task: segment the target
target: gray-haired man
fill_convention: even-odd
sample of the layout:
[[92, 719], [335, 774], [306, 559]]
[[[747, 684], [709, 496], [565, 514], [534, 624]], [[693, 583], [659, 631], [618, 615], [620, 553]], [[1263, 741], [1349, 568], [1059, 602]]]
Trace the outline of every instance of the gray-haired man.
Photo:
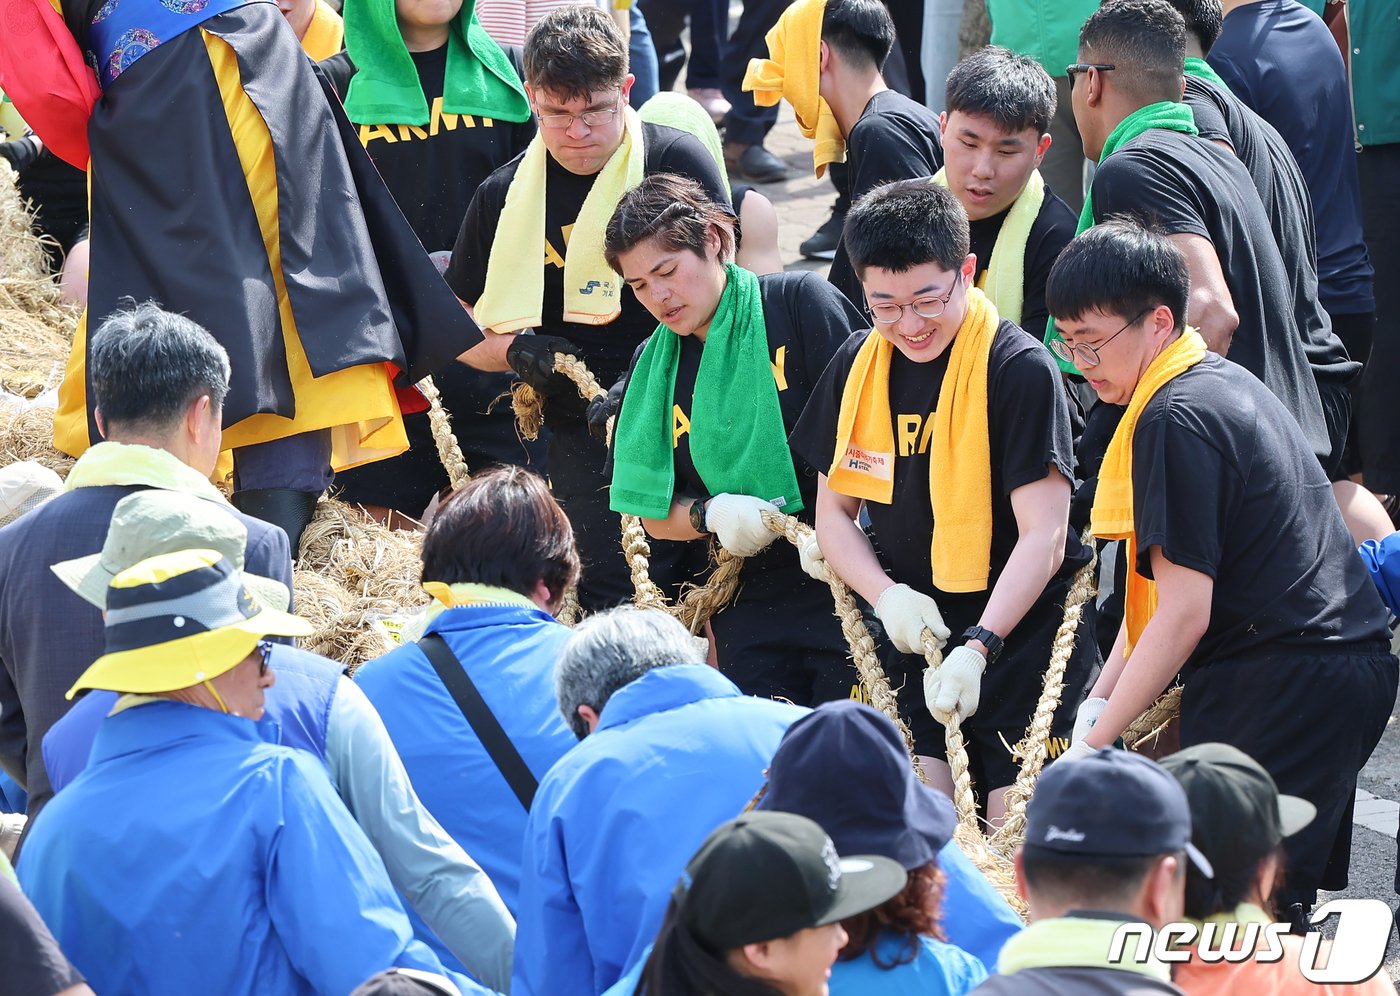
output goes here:
[[97, 419], [106, 440], [89, 449], [69, 472], [65, 493], [0, 530], [0, 765], [29, 792], [28, 812], [32, 819], [52, 795], [40, 748], [43, 735], [69, 708], [62, 693], [104, 651], [101, 613], [68, 590], [48, 569], [51, 564], [100, 551], [115, 507], [121, 498], [141, 488], [160, 488], [198, 495], [240, 520], [249, 533], [245, 558], [248, 571], [291, 585], [291, 566], [286, 532], [234, 509], [209, 481], [220, 451], [222, 402], [228, 390], [229, 364], [225, 350], [198, 324], [146, 302], [109, 317], [91, 337], [88, 371]]
[[514, 996], [592, 994], [609, 988], [655, 937], [673, 886], [691, 855], [713, 829], [739, 812], [761, 785], [764, 771], [788, 725], [807, 711], [789, 704], [743, 696], [728, 679], [705, 663], [703, 652], [679, 621], [661, 611], [622, 608], [592, 616], [577, 627], [557, 663], [557, 692], [562, 713], [581, 739], [542, 779], [532, 805], [525, 835], [513, 987]]

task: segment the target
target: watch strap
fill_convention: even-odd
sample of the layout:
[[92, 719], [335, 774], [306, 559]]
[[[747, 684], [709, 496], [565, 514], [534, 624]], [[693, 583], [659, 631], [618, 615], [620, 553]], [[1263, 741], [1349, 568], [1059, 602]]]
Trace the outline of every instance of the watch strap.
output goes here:
[[994, 663], [1001, 653], [1004, 645], [1002, 638], [986, 628], [978, 626], [971, 626], [962, 635], [963, 641], [978, 640], [987, 648], [987, 660], [989, 664]]

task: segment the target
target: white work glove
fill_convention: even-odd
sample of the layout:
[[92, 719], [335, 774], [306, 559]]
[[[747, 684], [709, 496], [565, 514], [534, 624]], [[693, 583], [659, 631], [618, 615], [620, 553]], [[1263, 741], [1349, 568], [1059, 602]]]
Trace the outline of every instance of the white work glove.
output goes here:
[[804, 572], [817, 581], [826, 583], [826, 562], [818, 543], [815, 532], [798, 546], [800, 565]]
[[1086, 699], [1078, 708], [1071, 738], [1072, 742], [1081, 742], [1096, 723], [1106, 707], [1108, 703], [1106, 698], [1095, 697]]
[[933, 598], [916, 591], [904, 584], [896, 584], [885, 590], [877, 600], [875, 612], [895, 648], [903, 654], [922, 654], [921, 633], [925, 627], [931, 631], [941, 649], [946, 643], [950, 635]]
[[781, 514], [779, 509], [770, 502], [752, 496], [735, 494], [719, 494], [709, 499], [705, 507], [705, 525], [724, 549], [735, 556], [744, 557], [754, 556], [775, 540], [777, 535], [764, 524], [762, 517], [764, 510]]
[[1084, 759], [1097, 753], [1097, 749], [1082, 740], [1076, 740], [1070, 746], [1055, 759], [1055, 763], [1068, 763]]
[[925, 669], [923, 678], [926, 706], [937, 721], [946, 726], [954, 715], [961, 721], [975, 713], [979, 703], [981, 678], [986, 666], [986, 659], [980, 652], [964, 644], [950, 652], [939, 667]]

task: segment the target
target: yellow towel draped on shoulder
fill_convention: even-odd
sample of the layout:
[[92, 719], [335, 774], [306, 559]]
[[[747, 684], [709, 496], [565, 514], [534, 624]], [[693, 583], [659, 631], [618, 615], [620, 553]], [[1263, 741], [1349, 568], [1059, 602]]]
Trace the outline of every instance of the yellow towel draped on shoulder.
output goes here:
[[814, 140], [814, 172], [820, 178], [830, 162], [845, 162], [846, 150], [844, 137], [829, 106], [819, 92], [820, 46], [825, 0], [797, 0], [789, 6], [766, 36], [769, 59], [751, 59], [741, 88], [752, 93], [756, 106], [773, 106], [785, 97], [793, 107], [797, 122], [804, 137]]
[[[987, 294], [1002, 317], [1020, 326], [1024, 302], [1025, 254], [1030, 231], [1043, 206], [1045, 186], [1041, 175], [1037, 169], [1032, 171], [1024, 188], [1010, 209], [999, 231], [980, 286]], [[933, 176], [936, 183], [947, 188], [946, 167]]]
[[[531, 142], [510, 185], [493, 240], [483, 292], [473, 308], [477, 323], [483, 328], [501, 334], [541, 325], [543, 316], [547, 151], [538, 135]], [[605, 326], [621, 314], [622, 279], [605, 262], [603, 247], [606, 226], [623, 194], [643, 179], [645, 157], [641, 122], [633, 108], [623, 107], [624, 133], [622, 143], [595, 177], [572, 230], [565, 253], [563, 319], [568, 322]]]
[[1132, 446], [1138, 419], [1157, 391], [1204, 358], [1207, 352], [1205, 342], [1195, 329], [1188, 327], [1182, 335], [1166, 347], [1150, 363], [1135, 388], [1126, 410], [1110, 442], [1101, 466], [1090, 522], [1091, 531], [1097, 538], [1128, 541], [1128, 570], [1125, 595], [1125, 620], [1127, 631], [1125, 657], [1129, 655], [1157, 607], [1156, 584], [1136, 571], [1137, 555], [1134, 520]]
[[[1000, 321], [996, 308], [980, 290], [969, 288], [967, 313], [950, 347], [949, 361], [933, 417], [929, 484], [934, 522], [931, 544], [933, 586], [944, 592], [978, 592], [988, 588], [992, 531], [991, 456], [990, 452], [988, 376], [990, 350]], [[873, 328], [856, 356], [842, 394], [833, 464], [828, 473], [828, 487], [843, 494], [885, 504], [892, 502], [895, 441], [889, 394], [890, 369], [896, 347]]]

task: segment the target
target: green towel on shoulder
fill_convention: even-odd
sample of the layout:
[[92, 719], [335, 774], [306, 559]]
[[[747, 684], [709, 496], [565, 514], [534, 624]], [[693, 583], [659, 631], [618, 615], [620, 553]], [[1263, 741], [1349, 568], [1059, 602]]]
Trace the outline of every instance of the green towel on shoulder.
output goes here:
[[[419, 126], [430, 123], [430, 110], [415, 66], [398, 26], [394, 0], [345, 0], [343, 13], [347, 53], [357, 69], [343, 103], [348, 116], [356, 124], [401, 124]], [[522, 83], [505, 51], [480, 26], [472, 0], [467, 0], [450, 27], [442, 109], [447, 113], [472, 115], [516, 123], [528, 120], [530, 108]]]
[[[803, 508], [772, 370], [758, 277], [732, 264], [726, 264], [727, 282], [704, 342], [690, 413], [690, 452], [695, 468], [711, 494], [727, 493], [748, 495], [771, 501], [789, 515]], [[672, 413], [681, 338], [662, 324], [649, 339], [632, 374], [614, 432], [614, 468], [610, 494], [612, 511], [649, 518], [664, 518], [670, 513], [675, 481]]]
[[[1190, 135], [1198, 135], [1191, 108], [1182, 102], [1163, 101], [1144, 106], [1125, 117], [1106, 139], [1099, 161], [1101, 165], [1110, 155], [1132, 139], [1152, 129], [1172, 130]], [[1078, 220], [1076, 235], [1081, 234], [1095, 225], [1091, 187], [1086, 197]], [[1053, 317], [1048, 321], [1043, 341], [1048, 347], [1051, 342], [1062, 338], [1057, 331]], [[1065, 373], [1079, 373], [1073, 365], [1055, 356], [1057, 363]]]
[[1227, 91], [1231, 92], [1228, 85], [1204, 59], [1189, 56], [1185, 61], [1185, 73], [1199, 78], [1208, 80], [1218, 85]]

